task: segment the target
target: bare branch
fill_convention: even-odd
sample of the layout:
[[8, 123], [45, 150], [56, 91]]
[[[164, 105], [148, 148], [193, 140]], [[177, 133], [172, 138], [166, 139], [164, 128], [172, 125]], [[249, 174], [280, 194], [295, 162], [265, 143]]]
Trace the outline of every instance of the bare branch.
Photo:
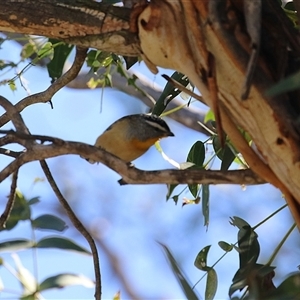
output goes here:
[[68, 216], [74, 226], [85, 238], [90, 246], [93, 258], [93, 262], [95, 274], [96, 287], [95, 292], [95, 300], [101, 300], [101, 274], [100, 270], [99, 257], [96, 245], [93, 238], [81, 222], [77, 217], [70, 206], [67, 201], [61, 193], [55, 181], [45, 160], [40, 160], [40, 164], [43, 170], [50, 185], [58, 199]]
[[[102, 149], [84, 143], [60, 141], [59, 145], [54, 144], [46, 145], [35, 144], [32, 148], [23, 153], [0, 172], [0, 183], [21, 166], [26, 163], [37, 160], [42, 160], [53, 157], [69, 154], [76, 154], [89, 159], [93, 161], [100, 162], [104, 164], [122, 176], [121, 184], [191, 184], [195, 183], [204, 184], [237, 184], [246, 185], [261, 184], [265, 182], [250, 170], [222, 171], [200, 170], [191, 169], [181, 170], [174, 170], [146, 171], [140, 170], [130, 165], [118, 158]], [[52, 138], [46, 137], [44, 138], [49, 140]]]
[[15, 158], [19, 156], [19, 155], [23, 153], [24, 152], [19, 152], [13, 151], [8, 149], [0, 148], [0, 154], [1, 154], [11, 157]]
[[10, 192], [8, 201], [6, 205], [6, 207], [3, 213], [0, 218], [0, 227], [1, 229], [6, 227], [6, 223], [9, 217], [13, 207], [15, 200], [15, 193], [17, 184], [18, 174], [18, 170], [16, 170], [13, 174]]
[[[7, 144], [15, 143], [15, 137], [11, 135], [7, 135], [1, 138], [0, 139], [0, 146], [9, 145]], [[20, 144], [22, 145], [22, 142], [24, 141], [20, 140], [19, 143]]]
[[[65, 86], [76, 77], [80, 70], [85, 60], [87, 49], [85, 48], [80, 48], [76, 47], [76, 55], [72, 67], [63, 75], [52, 84], [48, 89], [43, 92], [32, 95], [25, 98], [16, 104], [15, 107], [19, 113], [25, 108], [30, 105], [37, 103], [45, 103], [51, 100], [54, 94], [58, 91]], [[0, 117], [0, 128], [11, 119], [7, 116], [7, 112]]]
[[[21, 140], [39, 140], [41, 143], [50, 142], [54, 143], [58, 145], [63, 143], [64, 141], [64, 140], [47, 136], [42, 135], [24, 134], [24, 133], [12, 130], [0, 130], [0, 134], [5, 134], [18, 138], [18, 142]], [[1, 101], [1, 97], [0, 95], [0, 99]]]
[[13, 105], [4, 97], [0, 95], [0, 105], [6, 110], [6, 114], [8, 119], [11, 120], [17, 131], [18, 131], [21, 133], [29, 134], [29, 131], [24, 122], [21, 116], [17, 111]]

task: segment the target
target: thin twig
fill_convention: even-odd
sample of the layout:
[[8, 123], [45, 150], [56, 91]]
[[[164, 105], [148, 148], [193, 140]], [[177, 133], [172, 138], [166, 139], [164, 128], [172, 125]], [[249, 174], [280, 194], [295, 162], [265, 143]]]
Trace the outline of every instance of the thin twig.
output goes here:
[[24, 133], [12, 130], [0, 130], [0, 134], [4, 134], [11, 135], [15, 136], [24, 140], [38, 140], [42, 142], [42, 143], [47, 142], [56, 143], [54, 144], [60, 145], [58, 144], [63, 144], [64, 142], [62, 139], [50, 137], [50, 136], [39, 135], [29, 134], [24, 134]]
[[6, 223], [9, 217], [13, 207], [15, 200], [15, 193], [17, 184], [18, 174], [18, 170], [13, 173], [13, 174], [10, 192], [9, 198], [4, 211], [0, 218], [0, 227], [1, 229], [6, 227]]
[[[0, 104], [6, 111], [5, 115], [7, 116], [9, 122], [11, 120], [16, 129], [16, 131], [17, 131], [21, 132], [19, 133], [30, 134], [28, 129], [25, 124], [21, 116], [13, 104], [4, 97], [0, 95]], [[1, 128], [1, 124], [0, 126]]]
[[[0, 147], [2, 147], [2, 146], [14, 143], [16, 143], [16, 139], [15, 137], [10, 135], [6, 135], [6, 136], [0, 138]], [[18, 144], [22, 144], [23, 141], [20, 140], [19, 142], [21, 142]]]
[[[80, 70], [86, 58], [87, 48], [76, 47], [76, 55], [72, 67], [64, 74], [53, 83], [48, 89], [43, 92], [32, 95], [25, 98], [19, 102], [15, 106], [17, 112], [21, 112], [25, 108], [30, 105], [38, 103], [45, 103], [51, 100], [54, 94], [59, 90], [65, 86], [76, 77]], [[5, 112], [0, 118], [0, 128], [10, 120], [9, 116]]]
[[96, 245], [92, 237], [85, 227], [77, 217], [68, 203], [64, 197], [61, 193], [55, 181], [45, 160], [40, 160], [40, 164], [45, 174], [48, 181], [59, 201], [62, 206], [66, 212], [69, 218], [74, 226], [85, 238], [90, 246], [93, 258], [96, 284], [95, 297], [96, 300], [101, 300], [101, 274], [100, 270], [99, 257]]
[[19, 156], [23, 153], [24, 153], [23, 151], [19, 152], [10, 150], [11, 149], [0, 148], [0, 154], [1, 154], [11, 157], [15, 158]]
[[206, 103], [204, 101], [202, 96], [196, 94], [192, 91], [187, 88], [179, 83], [177, 81], [165, 74], [164, 74], [161, 76], [169, 82], [172, 83], [173, 86], [177, 88], [181, 91], [196, 99], [197, 100], [206, 105]]
[[287, 232], [284, 236], [280, 242], [276, 247], [271, 256], [266, 264], [267, 266], [271, 266], [272, 263], [276, 257], [278, 253], [292, 232], [296, 227], [296, 223], [293, 223], [289, 230]]

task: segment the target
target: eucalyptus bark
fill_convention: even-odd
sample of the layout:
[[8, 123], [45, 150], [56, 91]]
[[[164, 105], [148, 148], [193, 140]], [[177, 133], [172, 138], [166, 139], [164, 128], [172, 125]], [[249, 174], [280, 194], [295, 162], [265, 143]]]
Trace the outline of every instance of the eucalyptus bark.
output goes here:
[[0, 1], [0, 30], [10, 32], [44, 36], [57, 39], [83, 47], [90, 47], [100, 49], [106, 51], [116, 52], [121, 55], [130, 56], [137, 56], [139, 53], [139, 47], [137, 35], [129, 31], [130, 10], [129, 8], [106, 5], [94, 1], [76, 0], [41, 0], [37, 1], [33, 0], [8, 0], [4, 1]]
[[[174, 69], [187, 75], [200, 91], [208, 106], [213, 107], [213, 91], [209, 85], [211, 67], [209, 61], [212, 56], [214, 60], [216, 71], [215, 77], [217, 85], [218, 106], [221, 116], [223, 127], [235, 145], [239, 149], [254, 172], [280, 189], [284, 194], [293, 215], [299, 227], [300, 223], [300, 154], [299, 131], [299, 93], [286, 94], [275, 97], [267, 97], [266, 92], [274, 83], [294, 70], [298, 65], [300, 50], [298, 33], [293, 28], [276, 1], [266, 0], [262, 1], [262, 9], [261, 36], [261, 49], [248, 98], [242, 102], [242, 89], [245, 79], [245, 75], [252, 51], [251, 39], [247, 31], [243, 1], [234, 0], [188, 1], [175, 1], [152, 1], [138, 17], [138, 31], [144, 60], [152, 71], [156, 72], [156, 66]], [[238, 129], [240, 127], [247, 131], [252, 138], [260, 154], [259, 156], [250, 148]]]

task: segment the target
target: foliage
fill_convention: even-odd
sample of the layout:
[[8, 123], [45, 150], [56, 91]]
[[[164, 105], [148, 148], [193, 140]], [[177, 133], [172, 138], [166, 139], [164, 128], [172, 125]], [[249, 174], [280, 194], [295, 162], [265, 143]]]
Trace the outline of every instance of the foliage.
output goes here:
[[[239, 257], [239, 268], [232, 279], [232, 283], [229, 289], [229, 294], [230, 298], [235, 300], [256, 299], [298, 299], [300, 292], [300, 286], [299, 282], [300, 276], [299, 272], [291, 274], [276, 288], [273, 282], [274, 272], [275, 267], [271, 265], [274, 256], [265, 265], [257, 262], [260, 252], [260, 245], [258, 241], [258, 236], [255, 229], [262, 224], [252, 227], [244, 220], [238, 217], [232, 217], [230, 224], [238, 228], [238, 240], [235, 244], [231, 244], [224, 241], [219, 241], [219, 247], [226, 252], [211, 266], [207, 265], [208, 256], [211, 245], [206, 246], [199, 251], [194, 263], [195, 267], [205, 273], [192, 289], [189, 284], [186, 276], [181, 273], [176, 261], [167, 247], [163, 245], [165, 251], [170, 264], [177, 279], [180, 281], [187, 299], [199, 299], [193, 292], [196, 285], [206, 276], [207, 278], [205, 290], [205, 300], [213, 300], [218, 287], [218, 278], [215, 266], [222, 261], [222, 258], [235, 249]], [[235, 296], [239, 292], [242, 292], [241, 297]]]
[[[66, 273], [53, 275], [46, 278], [40, 282], [37, 282], [37, 274], [33, 275], [27, 268], [23, 266], [19, 257], [16, 252], [26, 250], [35, 252], [37, 248], [44, 249], [58, 249], [68, 251], [74, 251], [80, 254], [85, 254], [90, 255], [90, 251], [85, 249], [71, 240], [60, 236], [48, 236], [39, 240], [35, 240], [35, 231], [40, 230], [63, 232], [67, 227], [65, 222], [56, 216], [48, 214], [44, 214], [32, 219], [32, 207], [40, 202], [39, 197], [30, 199], [26, 199], [22, 193], [18, 191], [15, 196], [15, 202], [9, 218], [6, 223], [6, 227], [1, 230], [13, 230], [21, 222], [29, 223], [30, 229], [32, 233], [32, 239], [17, 238], [5, 241], [0, 243], [0, 252], [7, 252], [14, 253], [13, 257], [15, 264], [15, 268], [10, 265], [1, 257], [1, 267], [16, 275], [16, 279], [20, 282], [22, 289], [20, 299], [41, 299], [41, 292], [45, 291], [49, 289], [66, 287], [72, 285], [81, 285], [87, 287], [94, 287], [93, 281], [79, 274], [72, 274]], [[7, 287], [2, 284], [1, 291], [6, 292]]]
[[[209, 267], [208, 261], [211, 245], [202, 248], [195, 259], [195, 267], [206, 274], [199, 280], [206, 276], [205, 299], [214, 299], [218, 286], [218, 275], [215, 267], [225, 255], [237, 253], [239, 265], [228, 291], [230, 299], [267, 299], [271, 300], [280, 299], [296, 299], [300, 296], [299, 273], [293, 273], [276, 288], [274, 284], [275, 267], [270, 265], [282, 246], [281, 243], [271, 256], [268, 263], [259, 263], [260, 245], [256, 229], [264, 223], [268, 218], [252, 228], [245, 220], [235, 216], [231, 220], [230, 224], [238, 228], [237, 242], [218, 241], [218, 245], [224, 251], [224, 255], [216, 262]], [[207, 170], [211, 169], [213, 163], [218, 166], [220, 170], [225, 172], [231, 168], [249, 168], [246, 163], [225, 132], [218, 133], [213, 111], [208, 109], [203, 127], [207, 127], [211, 123], [210, 136], [204, 141], [198, 140], [191, 146], [186, 158], [186, 162], [178, 163], [181, 169], [194, 169]], [[3, 79], [0, 84], [9, 86], [13, 92], [17, 89], [16, 81], [20, 80], [22, 86], [22, 76], [33, 66], [46, 60], [47, 69], [52, 83], [62, 76], [65, 63], [72, 52], [74, 46], [52, 39], [47, 40], [28, 36], [24, 37], [25, 42], [20, 55], [20, 61], [16, 62], [0, 60], [0, 72], [9, 69], [17, 69], [23, 62], [29, 62], [15, 77]], [[91, 287], [94, 283], [81, 275], [67, 273], [51, 275], [40, 282], [22, 264], [18, 256], [14, 254], [15, 268], [11, 267], [2, 258], [1, 267], [10, 270], [14, 269], [17, 279], [21, 284], [22, 288], [21, 299], [39, 299], [41, 292], [53, 288], [60, 288], [76, 284]], [[112, 74], [117, 72], [126, 78], [128, 84], [141, 91], [144, 95], [149, 96], [136, 83], [136, 75], [129, 76], [125, 69], [133, 64], [138, 60], [130, 60], [105, 51], [90, 49], [86, 57], [86, 64], [91, 73], [97, 73], [101, 68], [105, 70], [99, 79], [91, 79], [88, 83], [90, 90], [99, 87], [113, 87]], [[39, 197], [27, 199], [18, 191], [15, 196], [15, 203], [3, 231], [14, 230], [19, 223], [29, 223], [31, 231], [41, 230], [62, 232], [67, 228], [66, 223], [55, 215], [45, 214], [32, 218], [32, 207], [40, 202]], [[181, 197], [183, 206], [202, 203], [203, 225], [208, 228], [211, 220], [210, 211], [210, 184], [187, 184], [186, 186], [172, 185], [168, 186], [167, 200], [172, 198], [176, 205]], [[37, 248], [54, 248], [69, 251], [74, 251], [80, 254], [90, 254], [90, 251], [82, 247], [71, 240], [60, 236], [48, 236], [39, 240], [19, 238], [0, 243], [0, 251], [15, 252], [22, 250], [33, 251]], [[162, 245], [173, 272], [187, 299], [198, 299], [197, 294], [179, 265], [174, 256], [166, 245]], [[182, 92], [169, 81], [152, 109], [152, 113], [158, 115], [167, 115], [173, 112], [167, 110], [167, 105]], [[300, 88], [300, 74], [298, 70], [295, 74], [281, 80], [267, 92], [271, 96], [282, 93], [289, 92]], [[296, 13], [292, 1], [282, 5], [283, 9], [294, 25], [298, 26]], [[191, 86], [189, 80], [185, 75], [175, 71], [171, 77], [184, 87]], [[247, 141], [251, 144], [251, 138], [247, 133], [240, 129]], [[191, 97], [189, 102], [178, 108], [187, 107], [193, 102]], [[220, 134], [224, 135], [225, 144], [222, 146]], [[120, 1], [104, 1], [113, 4]], [[2, 46], [6, 40], [4, 37], [1, 41]], [[289, 231], [283, 241], [289, 236]]]

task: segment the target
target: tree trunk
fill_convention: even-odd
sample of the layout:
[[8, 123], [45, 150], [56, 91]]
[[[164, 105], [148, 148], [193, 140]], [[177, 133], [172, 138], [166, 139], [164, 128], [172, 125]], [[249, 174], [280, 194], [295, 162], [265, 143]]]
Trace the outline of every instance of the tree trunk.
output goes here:
[[[210, 61], [213, 57], [216, 70], [214, 77], [217, 85], [218, 107], [224, 128], [235, 145], [241, 152], [252, 169], [269, 182], [281, 189], [285, 196], [299, 228], [300, 222], [300, 152], [298, 116], [299, 98], [294, 98], [295, 94], [272, 97], [266, 96], [266, 91], [278, 80], [293, 70], [299, 56], [298, 33], [294, 30], [276, 2], [267, 0], [262, 1], [262, 19], [260, 55], [256, 66], [250, 91], [246, 100], [242, 100], [242, 89], [245, 79], [245, 75], [252, 50], [251, 45], [251, 39], [247, 31], [243, 5], [243, 1], [230, 0], [192, 1], [168, 1], [153, 1], [140, 15], [138, 20], [139, 34], [143, 58], [154, 73], [157, 66], [174, 69], [187, 75], [200, 91], [208, 106], [214, 107], [213, 88], [209, 83], [212, 66]], [[259, 156], [249, 147], [237, 128], [242, 128], [250, 134], [260, 154]]]

